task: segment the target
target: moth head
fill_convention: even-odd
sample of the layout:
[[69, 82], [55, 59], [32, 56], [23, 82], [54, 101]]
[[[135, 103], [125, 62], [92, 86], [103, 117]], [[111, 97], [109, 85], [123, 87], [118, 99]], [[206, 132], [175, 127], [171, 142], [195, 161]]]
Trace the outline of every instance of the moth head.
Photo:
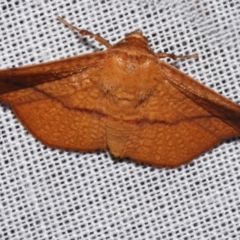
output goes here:
[[125, 40], [131, 39], [132, 38], [141, 40], [145, 43], [148, 43], [148, 39], [144, 36], [141, 30], [136, 30], [130, 33], [125, 35]]

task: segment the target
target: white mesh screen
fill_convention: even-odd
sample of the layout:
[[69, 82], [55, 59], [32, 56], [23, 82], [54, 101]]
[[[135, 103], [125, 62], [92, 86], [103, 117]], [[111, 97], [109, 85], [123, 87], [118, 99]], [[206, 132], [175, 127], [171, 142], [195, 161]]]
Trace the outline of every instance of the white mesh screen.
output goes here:
[[[84, 153], [80, 152], [69, 152], [46, 147], [28, 133], [6, 105], [0, 104], [0, 239], [169, 239], [240, 239], [240, 138], [228, 140], [188, 164], [173, 169], [157, 168], [139, 164], [129, 160], [115, 161], [105, 152]], [[73, 32], [55, 19], [59, 15], [75, 25], [99, 34], [113, 43], [123, 38], [125, 34], [140, 28], [148, 38], [151, 46], [156, 51], [167, 51], [177, 54], [198, 53], [200, 57], [196, 60], [183, 60], [171, 61], [175, 66], [234, 101], [240, 103], [240, 68], [239, 64], [240, 34], [240, 2], [235, 0], [221, 1], [194, 0], [124, 1], [80, 1], [34, 0], [30, 1], [18, 0], [0, 0], [0, 68], [26, 65], [58, 59], [105, 48], [89, 37], [84, 38]]]

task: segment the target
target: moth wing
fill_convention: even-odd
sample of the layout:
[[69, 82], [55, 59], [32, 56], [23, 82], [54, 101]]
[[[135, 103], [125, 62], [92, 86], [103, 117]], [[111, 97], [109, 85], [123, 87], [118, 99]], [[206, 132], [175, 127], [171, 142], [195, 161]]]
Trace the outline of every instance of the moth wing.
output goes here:
[[205, 151], [210, 149], [224, 139], [240, 134], [240, 106], [220, 95], [196, 81], [170, 65], [162, 62], [159, 67], [160, 68], [157, 87], [149, 99], [141, 107], [141, 116], [136, 122], [135, 127], [128, 140], [122, 153], [122, 157], [129, 157], [138, 161], [151, 164], [157, 166], [162, 166], [173, 167], [188, 162]]
[[46, 63], [16, 68], [6, 69], [0, 70], [0, 96], [5, 93], [23, 89], [36, 86], [37, 85], [49, 82], [57, 81], [75, 74], [79, 73], [83, 74], [87, 72], [92, 68], [96, 68], [97, 62], [102, 60], [105, 55], [105, 52], [98, 52], [96, 53], [86, 54], [79, 56], [69, 58], [50, 62]]
[[[73, 150], [89, 151], [99, 149], [106, 149], [105, 131], [105, 127], [101, 119], [102, 117], [101, 113], [96, 110], [100, 104], [99, 99], [99, 90], [97, 84], [99, 69], [104, 58], [104, 52], [89, 54], [64, 60], [41, 64], [34, 66], [19, 68], [10, 73], [4, 70], [0, 71], [0, 85], [5, 86], [5, 93], [0, 95], [0, 100], [10, 105], [25, 127], [36, 137], [49, 146]], [[11, 91], [18, 86], [19, 90]], [[10, 85], [6, 86], [8, 78]]]

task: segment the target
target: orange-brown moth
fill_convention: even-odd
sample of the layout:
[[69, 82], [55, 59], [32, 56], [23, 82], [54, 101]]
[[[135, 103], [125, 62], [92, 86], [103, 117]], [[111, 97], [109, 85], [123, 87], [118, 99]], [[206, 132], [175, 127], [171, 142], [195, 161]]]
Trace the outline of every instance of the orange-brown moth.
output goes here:
[[[62, 22], [83, 35], [89, 35], [106, 46], [107, 50], [66, 59], [37, 65], [12, 69], [0, 70], [0, 100], [10, 105], [16, 115], [27, 129], [36, 137], [49, 146], [71, 150], [92, 151], [99, 149], [103, 150], [108, 149], [114, 156], [122, 158], [128, 157], [137, 161], [159, 166], [173, 167], [185, 163], [217, 144], [224, 139], [240, 135], [240, 106], [199, 83], [174, 67], [158, 59], [162, 57], [177, 58], [175, 55], [163, 53], [156, 54], [150, 48], [147, 40], [139, 30], [126, 35], [124, 39], [113, 45], [101, 37], [85, 30], [81, 30], [74, 27], [61, 18], [59, 18]], [[195, 56], [184, 56], [186, 58]]]

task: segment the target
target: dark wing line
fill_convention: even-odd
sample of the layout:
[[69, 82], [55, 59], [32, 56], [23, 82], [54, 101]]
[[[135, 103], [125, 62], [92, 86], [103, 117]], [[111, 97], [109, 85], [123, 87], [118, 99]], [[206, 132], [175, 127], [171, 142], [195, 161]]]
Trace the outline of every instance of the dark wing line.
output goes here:
[[100, 61], [104, 59], [105, 54], [104, 50], [100, 52], [87, 54], [60, 60], [39, 64], [23, 67], [7, 69], [0, 70], [0, 95], [6, 93], [27, 88], [35, 86], [41, 84], [58, 80], [65, 78], [78, 73], [81, 73], [95, 66]]
[[[43, 94], [48, 98], [53, 100], [59, 103], [65, 108], [69, 110], [84, 112], [84, 113], [98, 115], [101, 119], [102, 117], [109, 118], [110, 118], [116, 121], [121, 121], [124, 119], [119, 119], [106, 113], [101, 110], [94, 108], [94, 109], [75, 107], [70, 107], [64, 104], [57, 96], [53, 96], [43, 90], [36, 88], [38, 87], [33, 87], [34, 90]], [[198, 115], [200, 116], [196, 116], [176, 121], [169, 122], [164, 120], [157, 120], [159, 119], [154, 120], [150, 120], [147, 118], [140, 118], [133, 120], [125, 120], [125, 122], [132, 123], [134, 123], [138, 125], [147, 124], [153, 125], [157, 124], [168, 125], [176, 125], [182, 123], [180, 122], [193, 121], [199, 119], [213, 118], [213, 116], [203, 115]], [[185, 116], [181, 113], [179, 113], [183, 116]]]
[[[203, 108], [214, 116], [220, 119], [225, 122], [239, 132], [240, 132], [240, 105], [239, 105], [232, 101], [217, 93], [208, 87], [201, 84], [189, 76], [186, 77], [184, 73], [172, 66], [168, 64], [163, 62], [162, 65], [164, 72], [171, 71], [171, 76], [175, 75], [175, 77], [171, 78], [166, 73], [166, 80], [173, 86], [195, 102], [197, 104], [203, 107]], [[174, 74], [177, 70], [178, 74]]]
[[[221, 140], [223, 138], [220, 136], [216, 135], [216, 133], [209, 129], [205, 127], [201, 124], [194, 120], [206, 119], [219, 118], [211, 114], [201, 115], [200, 114], [195, 116], [191, 116], [191, 117], [186, 114], [178, 109], [179, 108], [174, 108], [173, 106], [171, 107], [175, 109], [173, 110], [178, 113], [180, 116], [184, 118], [185, 119], [183, 119], [176, 121], [171, 125], [176, 125], [181, 123], [182, 122], [191, 122], [198, 126], [198, 127], [203, 129], [213, 136]], [[194, 103], [201, 106], [200, 104], [195, 101], [187, 95], [186, 96], [185, 92], [180, 90], [181, 89], [176, 88], [176, 86], [172, 84], [172, 82], [169, 83], [179, 92], [179, 93], [184, 95]], [[174, 97], [173, 95], [172, 97]]]

